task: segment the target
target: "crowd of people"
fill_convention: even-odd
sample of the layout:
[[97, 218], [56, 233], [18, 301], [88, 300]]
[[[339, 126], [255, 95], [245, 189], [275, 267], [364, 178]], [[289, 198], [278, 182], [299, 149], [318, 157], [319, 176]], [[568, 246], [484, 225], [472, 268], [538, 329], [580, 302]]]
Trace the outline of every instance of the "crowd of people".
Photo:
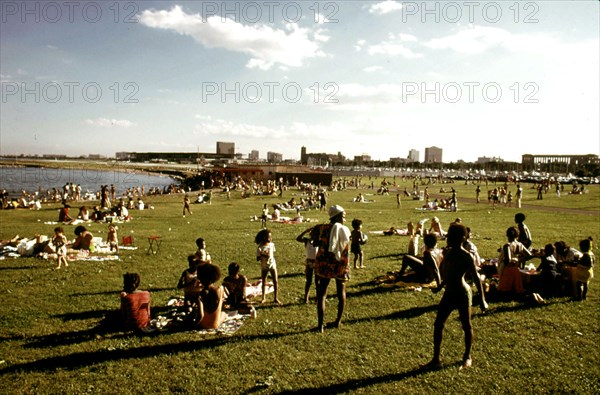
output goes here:
[[[406, 230], [390, 229], [389, 234], [409, 235], [408, 249], [403, 256], [398, 278], [407, 283], [434, 284], [433, 291], [445, 290], [439, 306], [434, 326], [434, 352], [429, 366], [438, 367], [441, 363], [440, 352], [445, 322], [454, 309], [458, 310], [465, 336], [465, 349], [461, 366], [466, 368], [472, 365], [471, 351], [473, 338], [471, 319], [472, 283], [479, 292], [479, 305], [484, 312], [488, 307], [487, 300], [494, 299], [538, 300], [568, 294], [577, 300], [586, 300], [589, 282], [593, 277], [594, 256], [591, 237], [580, 241], [578, 251], [560, 240], [535, 250], [531, 231], [525, 223], [526, 217], [522, 212], [514, 216], [515, 225], [506, 229], [506, 242], [498, 250], [499, 256], [494, 265], [479, 256], [477, 248], [470, 238], [470, 229], [458, 218], [445, 229], [437, 217], [433, 217], [429, 228], [425, 229], [425, 221], [408, 224]], [[272, 282], [273, 304], [282, 305], [273, 233], [267, 226], [267, 221], [282, 210], [316, 209], [327, 212], [330, 221], [306, 228], [295, 240], [303, 244], [306, 252], [304, 302], [309, 304], [309, 295], [313, 282], [316, 290], [317, 324], [315, 331], [324, 332], [327, 327], [339, 328], [342, 324], [346, 305], [346, 288], [352, 267], [358, 270], [364, 268], [366, 259], [364, 247], [368, 239], [362, 228], [363, 222], [356, 218], [351, 221], [352, 231], [346, 225], [346, 210], [339, 205], [327, 206], [328, 190], [319, 185], [303, 184], [295, 180], [296, 186], [305, 193], [298, 201], [294, 198], [274, 206], [273, 215], [264, 204], [261, 217], [262, 229], [255, 235], [256, 259], [260, 268], [260, 303], [266, 303], [268, 279]], [[221, 271], [207, 252], [205, 239], [197, 238], [195, 253], [188, 256], [187, 268], [181, 273], [177, 286], [183, 293], [184, 324], [190, 328], [215, 329], [226, 319], [226, 310], [234, 310], [256, 316], [256, 310], [246, 294], [248, 279], [240, 273], [240, 264], [229, 263], [227, 276], [221, 281]], [[100, 203], [91, 209], [82, 205], [77, 216], [71, 215], [69, 201], [79, 201], [77, 186], [70, 186], [59, 198], [64, 203], [57, 220], [62, 224], [71, 224], [76, 220], [105, 222], [107, 217], [127, 220], [131, 209], [144, 210], [144, 187], [130, 189], [120, 199], [112, 187], [103, 186], [97, 197]], [[121, 298], [120, 321], [123, 328], [142, 332], [151, 330], [151, 293], [138, 289], [141, 279], [137, 273], [125, 273]], [[76, 240], [68, 241], [62, 226], [56, 226], [52, 239], [46, 244], [56, 254], [56, 269], [68, 266], [67, 255], [69, 250], [95, 250], [94, 235], [84, 226], [79, 224], [74, 230]], [[241, 177], [233, 180], [211, 178], [208, 192], [201, 192], [197, 202], [211, 203], [213, 187], [250, 190], [256, 193], [282, 194], [287, 186], [283, 180], [246, 183]], [[334, 280], [337, 299], [337, 312], [333, 323], [325, 325], [326, 301], [329, 285]], [[501, 185], [488, 194], [490, 205], [512, 205], [513, 194]], [[332, 190], [364, 185], [359, 177], [349, 180], [341, 179], [334, 182]], [[111, 249], [118, 251], [117, 227], [109, 223], [107, 239]], [[451, 187], [449, 199], [443, 203], [455, 211], [457, 207], [456, 191]], [[183, 195], [183, 216], [192, 215], [189, 196]], [[522, 188], [517, 183], [514, 197], [516, 208], [521, 206]], [[413, 193], [404, 192], [409, 196], [420, 195], [419, 183], [414, 182]], [[395, 180], [382, 182], [380, 190], [396, 184]], [[526, 262], [539, 258], [539, 266], [531, 268]], [[430, 203], [428, 190], [425, 186], [426, 203]], [[446, 247], [438, 246], [441, 240], [446, 240]], [[361, 193], [355, 201], [365, 201]], [[421, 237], [425, 248], [418, 248]], [[478, 185], [477, 202], [481, 191]]]
[[100, 201], [101, 208], [111, 208], [113, 202], [120, 200], [132, 201], [141, 199], [145, 196], [149, 196], [165, 194], [179, 193], [183, 191], [181, 186], [173, 184], [162, 187], [163, 188], [154, 186], [147, 189], [144, 185], [136, 187], [128, 187], [119, 194], [115, 185], [102, 185], [99, 191], [82, 191], [81, 184], [69, 183], [65, 183], [64, 187], [47, 189], [39, 188], [35, 191], [21, 190], [19, 197], [11, 197], [10, 193], [4, 189], [0, 192], [0, 209], [27, 209], [38, 210], [42, 208], [42, 204], [47, 203], [72, 203], [96, 201]]

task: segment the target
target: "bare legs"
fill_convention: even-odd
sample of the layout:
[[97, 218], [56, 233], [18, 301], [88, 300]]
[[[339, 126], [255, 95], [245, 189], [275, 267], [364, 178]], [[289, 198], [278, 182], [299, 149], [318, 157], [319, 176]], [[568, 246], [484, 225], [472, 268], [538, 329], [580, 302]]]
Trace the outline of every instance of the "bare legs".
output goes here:
[[[434, 349], [432, 361], [427, 365], [433, 368], [437, 368], [441, 367], [441, 345], [443, 337], [443, 331], [445, 323], [453, 309], [457, 307], [454, 300], [446, 300], [442, 299], [438, 311], [434, 325]], [[473, 332], [471, 318], [471, 308], [467, 299], [464, 304], [462, 300], [458, 307], [460, 319], [464, 333], [465, 348], [461, 368], [470, 368], [472, 363], [471, 357], [471, 353], [473, 338]]]
[[271, 268], [273, 269], [261, 270], [262, 288], [262, 298], [261, 303], [265, 303], [266, 299], [266, 285], [267, 275], [270, 274], [272, 278], [274, 287], [274, 303], [281, 305], [282, 303], [278, 298], [278, 277], [276, 268]]
[[[309, 291], [313, 281], [314, 271], [314, 269], [307, 266], [305, 270], [305, 289], [304, 300], [307, 305], [309, 302]], [[318, 280], [316, 276], [315, 277], [315, 286], [317, 287]]]
[[[321, 278], [316, 282], [317, 294], [317, 313], [318, 321], [317, 330], [323, 333], [324, 327], [325, 300], [327, 295], [327, 289], [331, 279], [327, 278]], [[334, 327], [338, 328], [340, 327], [346, 303], [346, 282], [342, 280], [336, 279], [336, 289], [338, 300], [338, 309], [336, 321], [333, 323]]]

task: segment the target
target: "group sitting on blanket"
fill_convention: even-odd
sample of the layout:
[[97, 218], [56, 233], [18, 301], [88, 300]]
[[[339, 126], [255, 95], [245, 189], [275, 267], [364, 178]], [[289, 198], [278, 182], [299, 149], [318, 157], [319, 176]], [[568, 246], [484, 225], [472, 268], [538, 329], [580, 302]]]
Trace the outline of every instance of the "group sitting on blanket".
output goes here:
[[205, 241], [200, 238], [196, 242], [199, 250], [193, 255], [188, 256], [188, 268], [182, 272], [177, 288], [184, 291], [184, 312], [185, 316], [184, 323], [190, 326], [205, 329], [213, 329], [218, 327], [225, 318], [222, 310], [235, 310], [242, 314], [248, 314], [255, 315], [254, 307], [248, 303], [246, 296], [247, 278], [239, 273], [241, 267], [236, 263], [231, 263], [228, 268], [228, 275], [221, 286], [215, 285], [221, 277], [221, 272], [218, 266], [212, 264], [211, 256], [205, 251], [206, 246]]
[[[586, 300], [588, 284], [593, 277], [594, 255], [592, 251], [592, 237], [582, 240], [579, 244], [581, 252], [570, 247], [563, 241], [545, 245], [543, 250], [530, 250], [525, 244], [530, 244], [531, 236], [529, 231], [523, 223], [524, 215], [520, 214], [514, 218], [521, 229], [511, 225], [506, 231], [507, 241], [499, 250], [500, 256], [496, 264], [486, 265], [479, 255], [476, 247], [469, 238], [471, 232], [468, 228], [467, 237], [462, 247], [473, 256], [478, 269], [478, 277], [482, 280], [488, 278], [492, 281], [488, 291], [494, 291], [500, 299], [513, 299], [543, 303], [542, 297], [573, 296], [575, 300]], [[380, 282], [418, 283], [431, 286], [434, 280], [438, 285], [444, 276], [444, 255], [446, 251], [437, 249], [436, 244], [437, 240], [446, 233], [439, 225], [439, 221], [435, 217], [432, 221], [432, 226], [428, 232], [423, 230], [421, 225], [418, 230], [409, 223], [408, 230], [411, 237], [408, 246], [408, 252], [403, 256], [401, 270], [382, 277]], [[417, 256], [419, 240], [423, 232], [425, 248], [422, 257]], [[537, 257], [541, 262], [537, 267], [531, 264], [526, 266], [526, 262]], [[460, 217], [452, 223], [461, 223]]]
[[451, 204], [450, 199], [437, 199], [437, 198], [432, 201], [426, 199], [426, 201], [422, 208], [428, 210], [447, 210], [451, 209]]
[[[100, 206], [94, 206], [92, 211], [86, 206], [81, 206], [76, 217], [71, 216], [69, 210], [71, 206], [65, 203], [59, 211], [58, 221], [57, 222], [65, 224], [78, 224], [86, 222], [115, 222], [119, 221], [123, 222], [131, 219], [127, 205], [123, 200], [120, 200], [119, 204], [107, 210], [103, 210]], [[138, 209], [143, 210], [145, 205], [139, 198], [138, 201]]]

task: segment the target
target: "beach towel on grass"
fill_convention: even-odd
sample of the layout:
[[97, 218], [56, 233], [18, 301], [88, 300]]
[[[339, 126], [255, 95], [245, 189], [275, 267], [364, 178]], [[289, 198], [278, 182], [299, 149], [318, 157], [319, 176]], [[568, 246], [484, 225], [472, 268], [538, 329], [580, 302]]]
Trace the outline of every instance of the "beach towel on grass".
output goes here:
[[[169, 310], [163, 315], [157, 316], [155, 319], [151, 320], [151, 326], [154, 330], [167, 331], [174, 327], [180, 327], [183, 323], [185, 319], [185, 313], [179, 309], [184, 306], [184, 298], [180, 296], [174, 296], [176, 297], [171, 297], [167, 303]], [[250, 315], [240, 314], [236, 311], [224, 311], [227, 315], [227, 317], [221, 325], [215, 329], [193, 329], [193, 332], [203, 335], [213, 335], [217, 334], [227, 336], [233, 335], [243, 325], [244, 321], [250, 317]]]
[[[246, 285], [246, 295], [247, 299], [250, 299], [255, 297], [262, 296], [262, 280], [257, 280], [259, 281], [249, 284]], [[273, 293], [274, 291], [274, 286], [272, 282], [266, 282], [265, 294]]]
[[375, 283], [384, 287], [393, 287], [406, 288], [404, 289], [419, 291], [423, 288], [435, 288], [437, 285], [435, 281], [433, 281], [430, 283], [425, 283], [405, 282], [398, 279], [397, 274], [399, 273], [391, 273], [377, 277], [374, 281]]

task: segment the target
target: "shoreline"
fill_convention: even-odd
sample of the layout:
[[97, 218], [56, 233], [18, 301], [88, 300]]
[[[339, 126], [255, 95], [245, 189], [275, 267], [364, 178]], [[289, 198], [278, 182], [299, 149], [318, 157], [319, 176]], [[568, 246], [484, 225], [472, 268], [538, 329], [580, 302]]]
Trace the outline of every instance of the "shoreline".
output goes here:
[[79, 160], [75, 159], [66, 159], [62, 160], [50, 159], [26, 159], [18, 160], [7, 158], [0, 158], [0, 168], [10, 167], [15, 168], [47, 168], [51, 169], [60, 168], [68, 168], [86, 170], [109, 171], [116, 171], [124, 173], [133, 172], [151, 176], [164, 176], [172, 178], [180, 182], [192, 173], [186, 169], [177, 169], [175, 164], [171, 166], [163, 164], [134, 163], [83, 159]]

